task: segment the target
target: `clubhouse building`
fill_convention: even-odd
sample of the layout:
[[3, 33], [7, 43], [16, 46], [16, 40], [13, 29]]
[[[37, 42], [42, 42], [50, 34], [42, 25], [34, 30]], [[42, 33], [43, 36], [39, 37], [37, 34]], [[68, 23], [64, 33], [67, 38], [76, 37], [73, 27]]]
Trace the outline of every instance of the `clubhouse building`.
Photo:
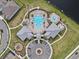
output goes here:
[[32, 10], [29, 12], [28, 13], [26, 16], [28, 17], [24, 20], [22, 29], [17, 32], [17, 36], [23, 41], [27, 39], [26, 38], [30, 40], [31, 38], [36, 36], [37, 37], [41, 37], [42, 36], [47, 38], [48, 40], [50, 37], [55, 38], [58, 34], [59, 33], [64, 30], [64, 25], [61, 21], [61, 20], [60, 16], [55, 13], [50, 13], [50, 15], [47, 11], [40, 9], [35, 9], [33, 10]]

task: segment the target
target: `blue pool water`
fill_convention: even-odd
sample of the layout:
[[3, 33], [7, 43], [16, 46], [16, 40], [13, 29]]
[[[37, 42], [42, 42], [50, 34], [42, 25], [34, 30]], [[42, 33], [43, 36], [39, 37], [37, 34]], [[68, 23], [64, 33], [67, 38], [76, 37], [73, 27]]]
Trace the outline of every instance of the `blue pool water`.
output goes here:
[[33, 21], [35, 30], [36, 29], [37, 30], [41, 30], [42, 26], [43, 28], [44, 18], [41, 16], [34, 16]]
[[51, 16], [51, 20], [52, 22], [56, 22], [57, 21], [57, 17], [55, 16]]
[[52, 20], [56, 20], [57, 17], [56, 16], [52, 16]]

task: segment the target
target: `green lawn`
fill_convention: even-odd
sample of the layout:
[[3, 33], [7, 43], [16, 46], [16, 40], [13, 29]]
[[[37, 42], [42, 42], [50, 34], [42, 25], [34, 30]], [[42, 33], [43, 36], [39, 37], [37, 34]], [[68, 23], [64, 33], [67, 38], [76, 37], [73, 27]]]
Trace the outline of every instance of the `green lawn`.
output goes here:
[[78, 37], [79, 33], [76, 32], [70, 28], [68, 28], [68, 30], [65, 36], [59, 41], [52, 45], [53, 47], [54, 52], [53, 57], [55, 59], [64, 59], [64, 57], [65, 57], [76, 47], [79, 43], [79, 35]]
[[25, 51], [27, 43], [28, 45], [29, 40], [28, 40], [24, 42], [19, 39], [16, 34], [17, 34], [17, 33], [22, 27], [21, 26], [15, 29], [12, 29], [11, 32], [11, 41], [9, 47], [14, 50], [16, 42], [17, 43], [21, 43], [23, 46], [23, 50], [20, 52], [22, 56], [25, 56]]
[[[62, 20], [67, 26], [68, 30], [65, 36], [59, 41], [52, 45], [54, 51], [53, 52], [52, 58], [50, 59], [64, 59], [78, 44], [79, 46], [79, 25], [77, 24], [73, 21], [72, 20], [72, 19], [66, 16], [62, 13], [56, 8], [50, 4], [49, 4], [44, 0], [36, 0], [38, 1], [35, 0], [17, 0], [20, 5], [19, 1], [23, 4], [24, 7], [28, 5], [31, 7], [35, 7], [39, 6], [43, 9], [47, 10], [48, 11], [57, 13], [62, 19]], [[20, 29], [18, 28], [15, 29], [11, 30], [12, 37], [10, 38], [12, 38], [11, 41], [10, 47], [14, 48], [13, 47], [13, 46], [15, 43], [13, 42], [21, 42], [23, 45], [24, 43], [19, 40], [16, 36], [16, 32]], [[22, 12], [19, 14], [24, 14]], [[17, 17], [16, 19], [18, 19]], [[24, 8], [24, 10], [25, 10], [25, 9]], [[19, 17], [19, 16], [18, 15], [18, 17]]]

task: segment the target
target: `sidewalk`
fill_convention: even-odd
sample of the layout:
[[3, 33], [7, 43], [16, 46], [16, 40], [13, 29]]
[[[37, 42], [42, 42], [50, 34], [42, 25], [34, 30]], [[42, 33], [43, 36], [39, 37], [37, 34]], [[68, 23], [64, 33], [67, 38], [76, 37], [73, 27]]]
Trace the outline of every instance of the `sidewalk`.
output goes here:
[[79, 44], [67, 57], [64, 58], [67, 59], [79, 48]]

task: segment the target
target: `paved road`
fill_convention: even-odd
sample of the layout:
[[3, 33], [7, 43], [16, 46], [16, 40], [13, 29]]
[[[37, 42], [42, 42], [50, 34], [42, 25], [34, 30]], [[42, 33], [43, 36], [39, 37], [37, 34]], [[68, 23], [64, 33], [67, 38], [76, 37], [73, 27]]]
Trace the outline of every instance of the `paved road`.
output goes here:
[[3, 31], [2, 36], [0, 47], [0, 52], [4, 51], [8, 44], [9, 40], [9, 35], [8, 28], [4, 21], [0, 19], [0, 30], [2, 30]]
[[77, 49], [69, 59], [79, 59], [79, 49]]

